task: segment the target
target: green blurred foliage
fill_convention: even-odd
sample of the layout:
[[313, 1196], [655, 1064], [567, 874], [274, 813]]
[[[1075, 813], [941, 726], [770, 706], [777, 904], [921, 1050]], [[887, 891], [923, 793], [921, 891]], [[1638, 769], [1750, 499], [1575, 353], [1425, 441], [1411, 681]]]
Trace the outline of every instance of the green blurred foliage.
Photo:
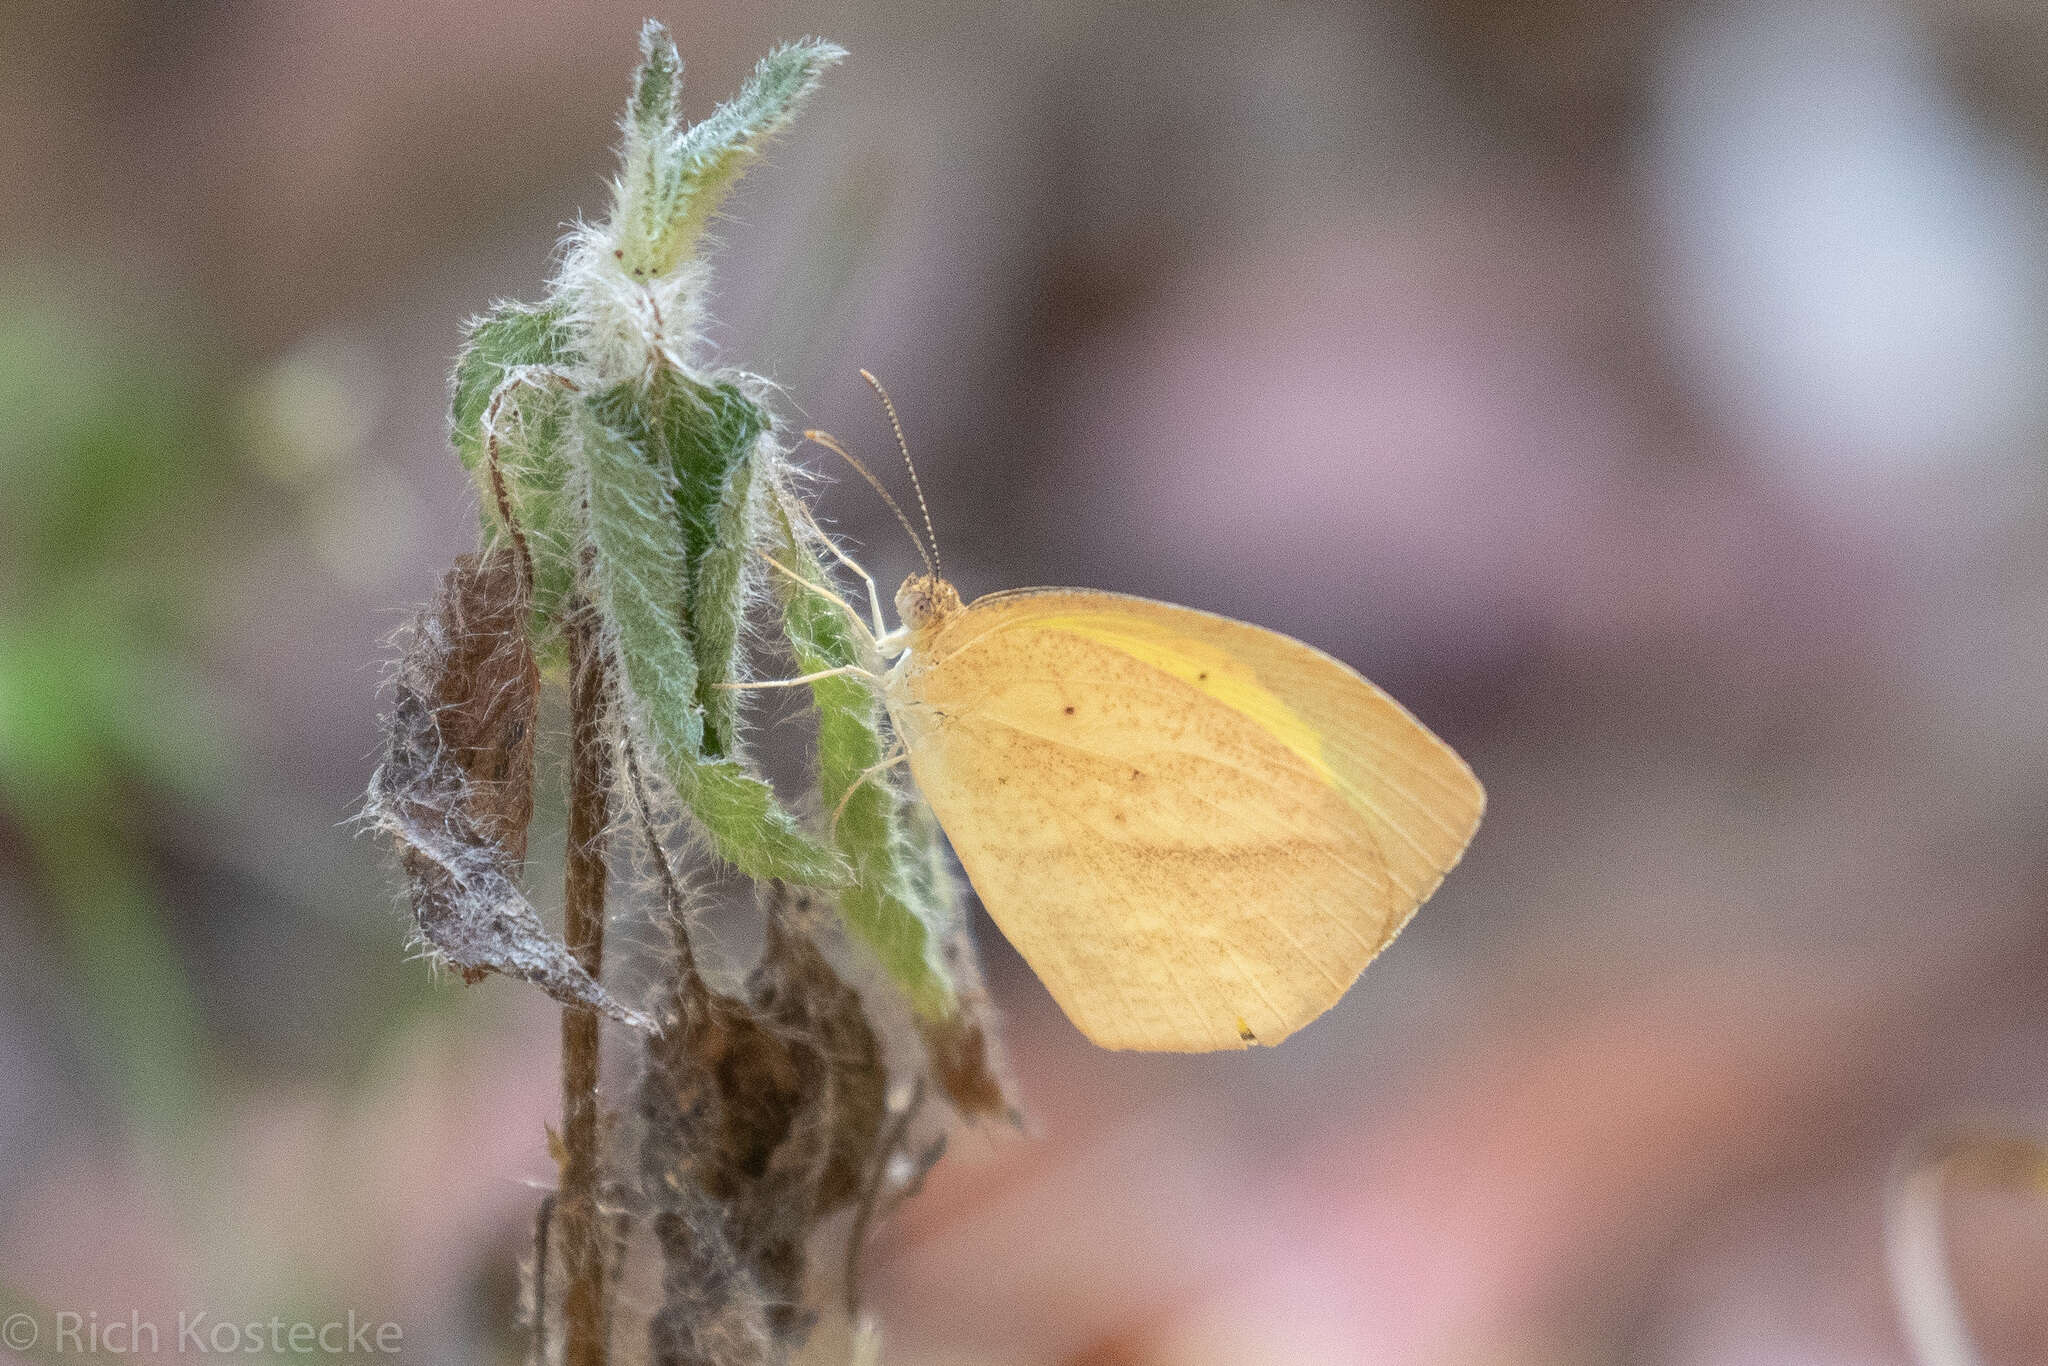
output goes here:
[[151, 889], [146, 841], [153, 803], [218, 803], [231, 773], [228, 734], [195, 666], [193, 645], [221, 521], [243, 498], [222, 381], [168, 334], [94, 312], [88, 295], [38, 280], [16, 286], [0, 318], [0, 545], [0, 821], [19, 836], [33, 901], [47, 905], [71, 954], [91, 1042], [139, 1140], [152, 1151], [174, 1151], [194, 1134], [216, 1072], [194, 995]]

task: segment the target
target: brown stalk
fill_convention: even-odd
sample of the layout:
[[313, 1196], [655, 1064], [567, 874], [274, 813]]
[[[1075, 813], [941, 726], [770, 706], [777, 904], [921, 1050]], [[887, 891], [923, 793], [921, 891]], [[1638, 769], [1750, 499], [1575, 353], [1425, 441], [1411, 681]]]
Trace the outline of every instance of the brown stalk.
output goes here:
[[[589, 1009], [569, 1007], [561, 1015], [564, 1101], [563, 1152], [556, 1216], [565, 1289], [562, 1316], [564, 1366], [604, 1366], [607, 1356], [604, 1240], [597, 1216], [599, 1181], [599, 1016]], [[585, 604], [571, 613], [568, 632], [572, 737], [565, 896], [565, 940], [592, 980], [601, 980], [607, 873], [604, 833], [608, 822], [611, 758], [604, 717], [608, 699], [605, 661], [593, 614]]]

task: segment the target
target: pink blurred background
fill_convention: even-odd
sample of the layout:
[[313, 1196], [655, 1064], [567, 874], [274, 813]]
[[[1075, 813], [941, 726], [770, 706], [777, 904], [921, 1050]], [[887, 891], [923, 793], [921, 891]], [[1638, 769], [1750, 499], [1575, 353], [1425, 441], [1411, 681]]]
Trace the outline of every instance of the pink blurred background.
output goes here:
[[[1914, 1133], [1958, 1117], [2048, 1123], [2048, 84], [2048, 7], [2016, 0], [940, 4], [668, 6], [701, 117], [774, 41], [818, 32], [853, 53], [734, 202], [716, 264], [722, 354], [785, 385], [792, 417], [880, 453], [886, 433], [855, 368], [890, 382], [962, 590], [1068, 582], [1165, 597], [1284, 629], [1357, 664], [1465, 752], [1492, 795], [1467, 863], [1337, 1010], [1276, 1053], [1174, 1059], [1092, 1051], [985, 921], [982, 937], [1035, 1136], [971, 1132], [876, 1247], [872, 1286], [901, 1366], [1156, 1366], [1906, 1363], [1883, 1273], [1881, 1198], [1887, 1168]], [[466, 315], [539, 292], [562, 224], [599, 211], [642, 4], [360, 0], [356, 3], [38, 4], [0, 18], [0, 211], [9, 247], [0, 285], [0, 869], [0, 1296], [35, 1313], [371, 1316], [405, 1325], [405, 1359], [445, 1366], [522, 1360], [510, 1315], [556, 1092], [552, 1011], [505, 982], [464, 992], [406, 961], [394, 876], [345, 822], [373, 767], [382, 641], [474, 534], [473, 497], [445, 441], [445, 376]], [[1988, 1197], [1953, 1210], [1959, 1288], [1987, 1363], [2048, 1363], [2048, 1210]], [[912, 553], [866, 490], [840, 482], [825, 503], [887, 583]]]

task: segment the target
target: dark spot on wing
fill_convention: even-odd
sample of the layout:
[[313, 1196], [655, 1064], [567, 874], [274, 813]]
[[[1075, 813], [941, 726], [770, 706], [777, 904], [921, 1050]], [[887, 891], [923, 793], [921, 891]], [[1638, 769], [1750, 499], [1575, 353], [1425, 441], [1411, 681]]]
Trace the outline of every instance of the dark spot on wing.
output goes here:
[[1072, 705], [1068, 705], [1064, 707], [1064, 714], [1069, 715], [1074, 715], [1077, 709]]

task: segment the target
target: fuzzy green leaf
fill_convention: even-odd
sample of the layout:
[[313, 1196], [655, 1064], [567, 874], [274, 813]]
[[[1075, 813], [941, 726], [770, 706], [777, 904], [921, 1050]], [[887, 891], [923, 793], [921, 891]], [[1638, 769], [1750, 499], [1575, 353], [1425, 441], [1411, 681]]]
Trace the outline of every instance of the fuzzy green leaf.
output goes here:
[[638, 442], [599, 415], [596, 403], [583, 405], [580, 442], [586, 477], [585, 501], [598, 602], [637, 708], [637, 715], [668, 769], [695, 762], [702, 756], [704, 717], [696, 699], [697, 665], [683, 612], [687, 593], [687, 562], [674, 511], [675, 481]]
[[690, 808], [720, 856], [750, 877], [831, 886], [845, 881], [845, 864], [835, 853], [812, 839], [766, 784], [736, 760], [708, 758], [704, 751], [705, 713], [697, 699], [698, 667], [684, 611], [688, 590], [686, 547], [676, 510], [677, 485], [673, 473], [651, 457], [644, 442], [606, 419], [630, 421], [637, 398], [627, 389], [581, 405], [580, 436], [597, 603], [619, 658], [632, 723], [651, 744], [679, 798]]
[[472, 320], [454, 374], [451, 398], [451, 421], [457, 446], [467, 464], [475, 468], [482, 458], [481, 424], [494, 393], [511, 372], [523, 369], [561, 370], [579, 362], [566, 309], [559, 305], [529, 306], [502, 302], [488, 315]]
[[737, 756], [737, 693], [718, 685], [735, 681], [738, 647], [744, 624], [746, 571], [754, 537], [756, 445], [771, 423], [768, 414], [728, 381], [705, 385], [683, 380], [673, 386], [662, 409], [662, 435], [677, 482], [677, 504], [682, 522], [689, 563], [690, 615], [698, 667], [698, 701], [706, 716], [705, 752], [712, 757]]
[[811, 837], [796, 818], [778, 800], [772, 788], [735, 759], [703, 760], [673, 768], [670, 776], [677, 795], [691, 810], [719, 856], [739, 871], [757, 881], [775, 879], [807, 885], [832, 888], [843, 886], [849, 877], [846, 861]]
[[[941, 939], [958, 918], [928, 850], [914, 845], [902, 795], [886, 773], [871, 772], [885, 758], [878, 706], [871, 686], [856, 677], [838, 676], [810, 684], [818, 719], [818, 787], [823, 807], [840, 811], [833, 838], [852, 866], [853, 882], [838, 894], [848, 926], [867, 943], [920, 1015], [937, 1020], [953, 1013], [957, 999], [939, 953]], [[810, 673], [862, 662], [862, 650], [845, 614], [823, 597], [778, 575], [777, 584], [785, 631], [801, 673]], [[834, 592], [831, 579], [778, 500], [771, 515], [776, 559], [816, 586]]]
[[500, 520], [489, 477], [485, 423], [494, 397], [511, 376], [531, 373], [538, 382], [509, 389], [496, 415], [500, 461], [514, 515], [527, 539], [534, 562], [535, 636], [544, 636], [559, 616], [575, 578], [575, 558], [583, 541], [573, 510], [566, 505], [569, 465], [566, 451], [568, 394], [542, 380], [581, 362], [564, 308], [500, 304], [491, 314], [472, 321], [454, 375], [451, 397], [451, 432], [457, 452], [477, 482], [486, 524], [499, 529]]

